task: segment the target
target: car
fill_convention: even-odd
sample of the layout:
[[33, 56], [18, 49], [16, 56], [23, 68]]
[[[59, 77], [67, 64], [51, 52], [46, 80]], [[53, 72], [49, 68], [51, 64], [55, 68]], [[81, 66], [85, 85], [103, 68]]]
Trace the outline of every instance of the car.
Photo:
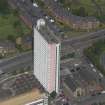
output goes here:
[[92, 95], [91, 93], [91, 96], [95, 96], [97, 95], [93, 93]]
[[102, 91], [101, 94], [105, 94], [105, 91]]
[[55, 22], [54, 19], [50, 19], [50, 22], [53, 23]]
[[101, 73], [99, 73], [100, 77], [103, 78], [103, 74]]
[[5, 74], [1, 69], [0, 71], [0, 75], [1, 75]]
[[93, 68], [95, 66], [92, 64], [89, 65]]
[[96, 70], [97, 69], [93, 68], [93, 71], [96, 72]]
[[76, 70], [79, 71], [80, 69], [80, 67], [77, 67]]
[[69, 105], [69, 103], [67, 102], [62, 105]]
[[71, 72], [75, 72], [75, 70], [73, 69], [71, 69]]
[[79, 66], [79, 64], [74, 64], [75, 67]]
[[54, 0], [56, 2], [59, 0]]
[[40, 7], [35, 3], [33, 3], [34, 8], [35, 7]]
[[44, 17], [47, 19], [50, 17], [46, 16]]
[[101, 92], [98, 92], [91, 94], [91, 96], [96, 96], [101, 94]]
[[100, 93], [102, 92], [99, 92], [95, 94], [99, 95], [102, 94]]

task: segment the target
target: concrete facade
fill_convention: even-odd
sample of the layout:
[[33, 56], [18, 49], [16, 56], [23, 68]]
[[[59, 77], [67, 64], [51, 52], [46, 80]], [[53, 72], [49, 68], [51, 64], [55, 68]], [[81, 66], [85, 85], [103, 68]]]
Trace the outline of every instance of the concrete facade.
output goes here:
[[[46, 90], [50, 93], [54, 91], [58, 92], [59, 88], [59, 80], [60, 66], [59, 68], [60, 64], [60, 43], [58, 43], [52, 42], [55, 40], [51, 39], [52, 40], [48, 39], [47, 40], [47, 35], [45, 38], [43, 34], [41, 34], [40, 29], [38, 31], [38, 28], [34, 28], [34, 73], [37, 78]], [[48, 35], [50, 36], [50, 34]], [[52, 37], [48, 37], [50, 38]]]

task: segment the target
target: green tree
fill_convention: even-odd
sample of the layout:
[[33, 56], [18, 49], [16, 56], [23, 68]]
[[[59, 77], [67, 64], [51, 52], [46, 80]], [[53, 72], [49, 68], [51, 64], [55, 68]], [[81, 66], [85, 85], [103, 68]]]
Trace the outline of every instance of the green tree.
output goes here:
[[56, 96], [57, 95], [55, 91], [53, 91], [50, 95], [50, 96], [53, 100]]
[[7, 0], [0, 0], [0, 13], [3, 14], [10, 12], [9, 11], [8, 4]]
[[19, 12], [16, 8], [15, 10], [14, 8], [13, 13], [15, 16], [19, 16]]
[[22, 25], [19, 20], [16, 20], [13, 25], [13, 26], [16, 30], [19, 34], [20, 32], [20, 35], [23, 35], [24, 33], [22, 29]]
[[80, 7], [79, 9], [72, 9], [72, 13], [78, 16], [84, 16], [82, 17], [88, 16], [88, 13], [86, 11], [84, 7]]
[[12, 35], [8, 35], [7, 39], [13, 42], [15, 42], [16, 38]]
[[84, 16], [82, 17], [86, 16], [87, 16], [87, 15], [86, 11], [84, 7], [80, 7], [78, 11], [79, 16]]

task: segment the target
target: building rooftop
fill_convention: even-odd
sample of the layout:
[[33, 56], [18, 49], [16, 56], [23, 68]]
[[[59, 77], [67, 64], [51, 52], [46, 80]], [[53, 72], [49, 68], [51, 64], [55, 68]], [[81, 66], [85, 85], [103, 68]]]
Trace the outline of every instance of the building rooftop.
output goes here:
[[[62, 71], [66, 74], [62, 74], [62, 78], [64, 75], [65, 80], [64, 78], [64, 83], [73, 91], [74, 91], [78, 88], [83, 88], [84, 89], [88, 87], [88, 88], [91, 87], [92, 87], [95, 91], [97, 87], [99, 87], [103, 88], [101, 84], [99, 84], [99, 82], [97, 80], [97, 76], [95, 75], [93, 70], [89, 70], [91, 69], [87, 67], [89, 66], [85, 66], [81, 65], [77, 67], [72, 67], [74, 66], [70, 65], [70, 61], [67, 65], [67, 63], [64, 65], [63, 66]], [[65, 71], [69, 70], [68, 71], [68, 72]]]
[[80, 67], [82, 68], [78, 71], [78, 75], [80, 75], [85, 81], [89, 83], [93, 81], [96, 81], [96, 75], [94, 75], [92, 69], [91, 71], [87, 69], [89, 68], [86, 68]]
[[39, 32], [41, 33], [41, 34], [45, 39], [48, 43], [57, 43], [55, 44], [60, 43], [60, 40], [58, 38], [49, 27], [45, 24], [44, 26], [40, 26]]
[[73, 92], [77, 90], [76, 89], [81, 87], [79, 83], [72, 77], [69, 75], [68, 74], [65, 78], [65, 80], [64, 80], [66, 84]]

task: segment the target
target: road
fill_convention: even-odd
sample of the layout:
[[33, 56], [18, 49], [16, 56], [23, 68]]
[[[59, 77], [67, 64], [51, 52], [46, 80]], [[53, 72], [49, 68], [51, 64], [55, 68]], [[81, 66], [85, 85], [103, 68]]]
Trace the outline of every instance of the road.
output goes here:
[[74, 105], [90, 105], [94, 103], [96, 103], [105, 102], [105, 94], [99, 94], [95, 96], [87, 96], [86, 99], [84, 98], [85, 99], [80, 102], [75, 103]]
[[77, 53], [81, 56], [85, 55], [83, 53], [84, 49], [90, 46], [95, 42], [100, 39], [105, 39], [105, 29], [102, 30], [100, 30], [96, 32], [92, 32], [86, 35], [81, 36], [77, 37], [62, 41], [62, 43], [61, 48], [62, 46], [61, 52], [62, 56], [65, 55], [69, 54], [71, 51], [71, 53], [75, 51]]
[[3, 60], [0, 61], [0, 70], [4, 72], [4, 73], [8, 73], [12, 71], [17, 70], [21, 68], [25, 68], [30, 66], [31, 68], [33, 65], [32, 52], [27, 52], [16, 56], [9, 59]]
[[98, 30], [100, 31], [90, 33], [81, 37], [73, 38], [72, 38], [69, 40], [65, 40], [61, 43], [66, 46], [66, 45], [70, 45], [74, 47], [75, 48], [83, 48], [87, 47], [95, 41], [97, 41], [97, 40], [105, 38], [105, 30]]

